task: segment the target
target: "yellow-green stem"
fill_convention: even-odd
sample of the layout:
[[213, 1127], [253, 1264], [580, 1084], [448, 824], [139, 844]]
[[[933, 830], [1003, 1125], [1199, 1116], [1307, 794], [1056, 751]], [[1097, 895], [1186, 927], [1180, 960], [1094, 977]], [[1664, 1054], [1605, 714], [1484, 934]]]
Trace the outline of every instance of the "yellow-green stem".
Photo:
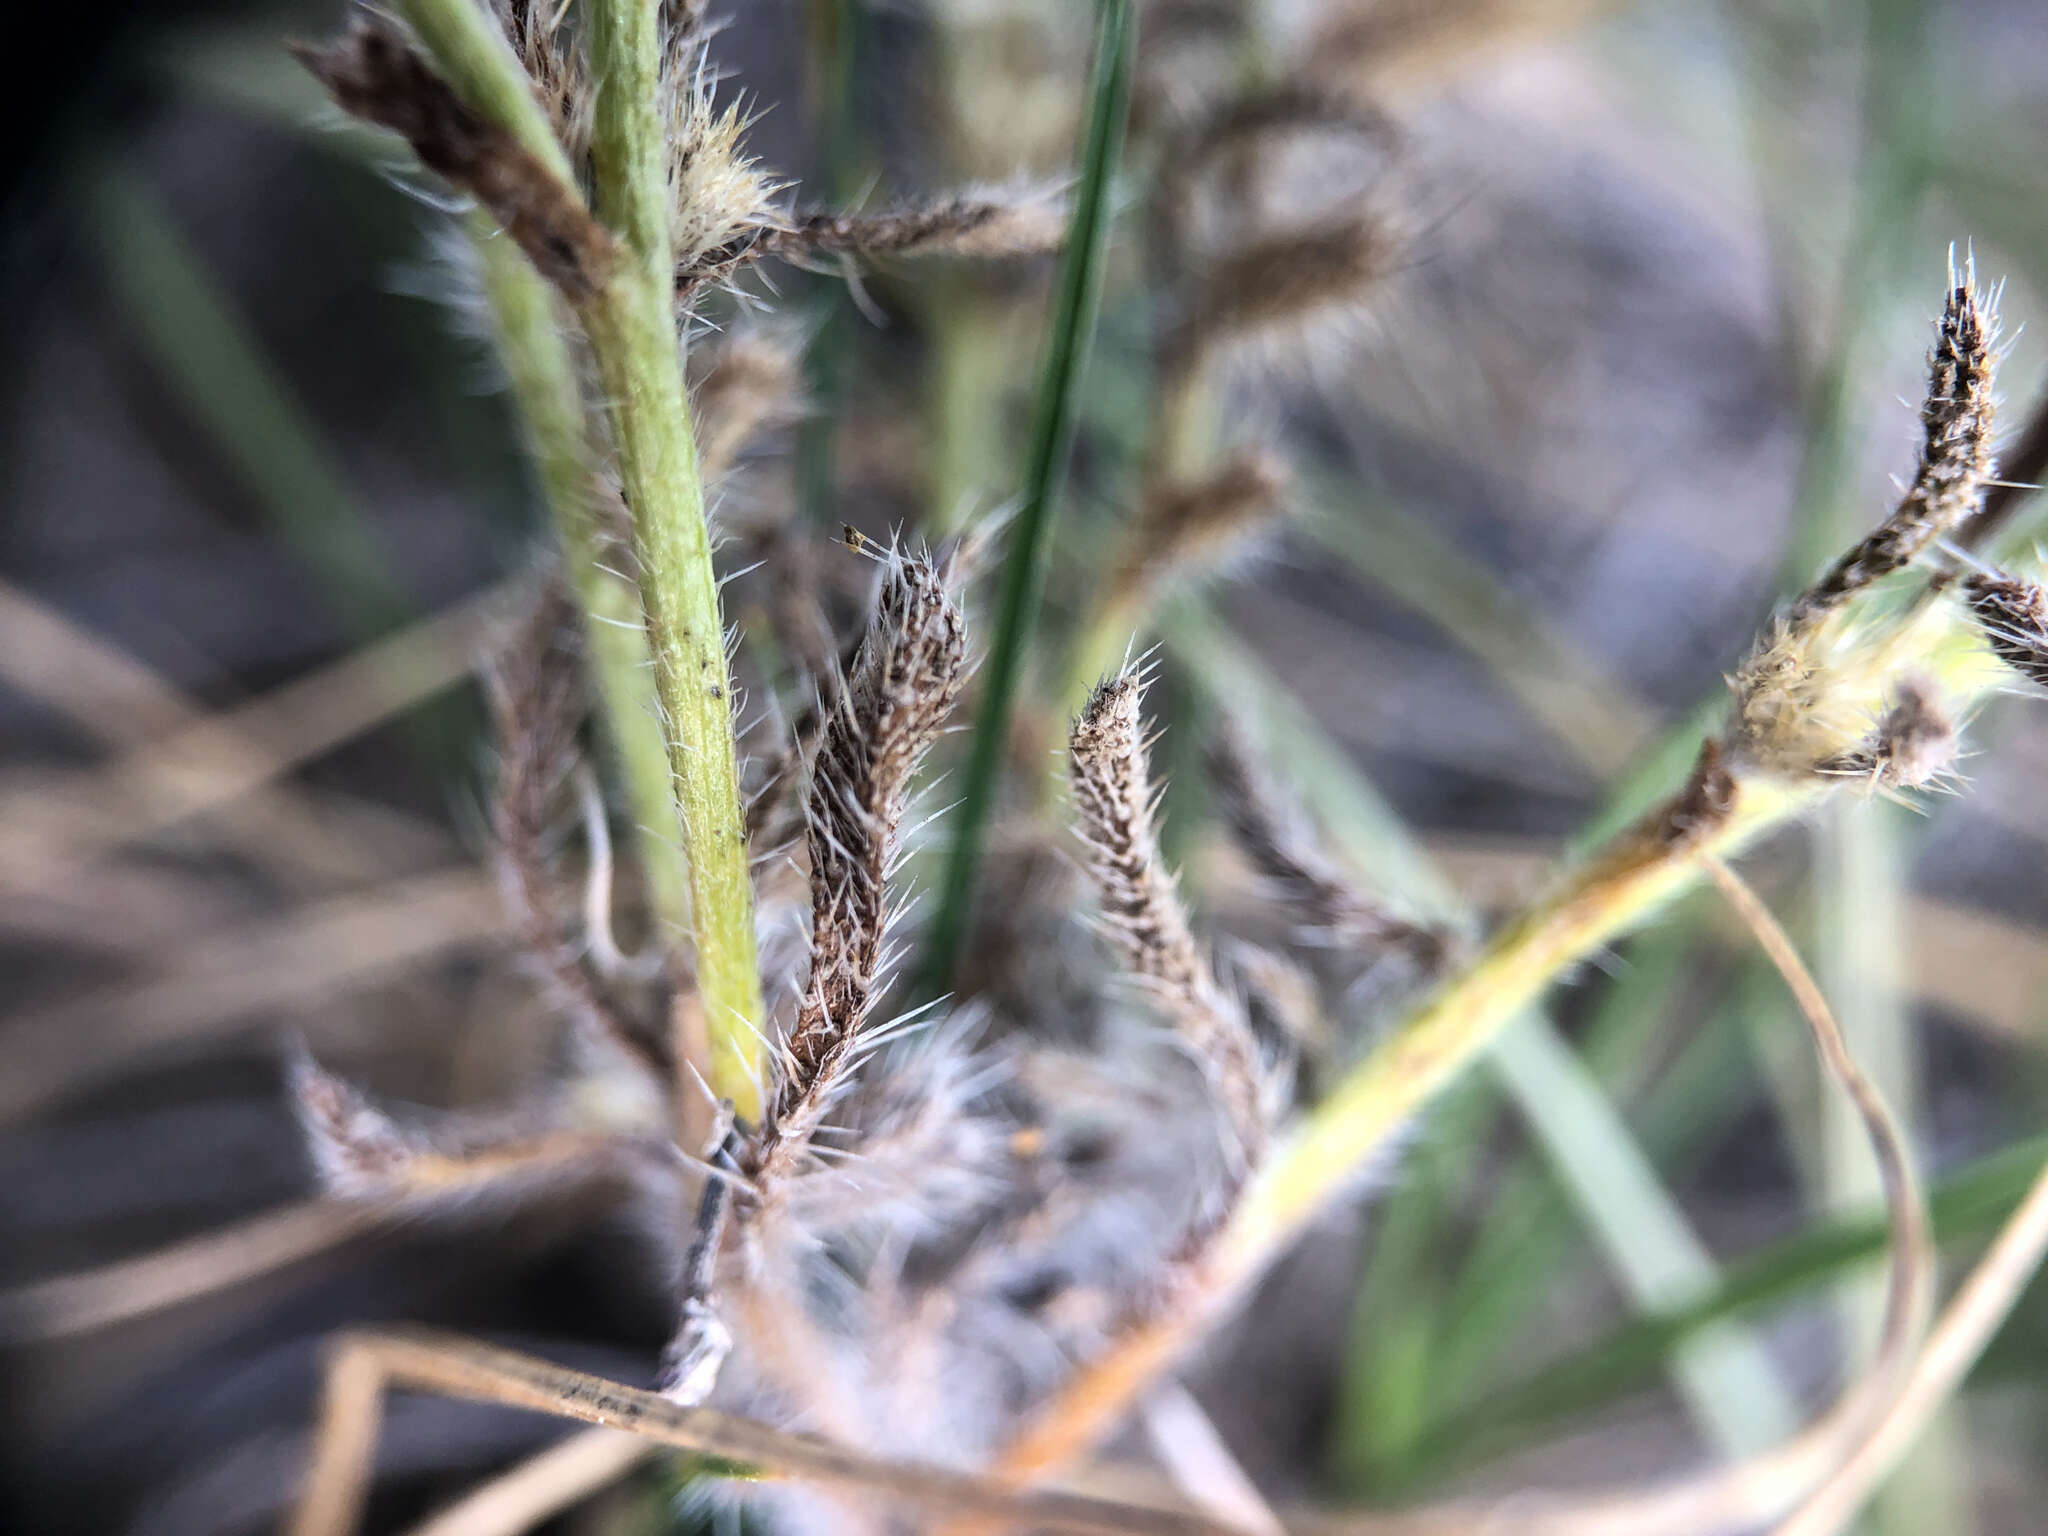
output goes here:
[[596, 211], [620, 240], [619, 260], [611, 277], [584, 308], [632, 517], [642, 601], [689, 872], [698, 987], [710, 1041], [709, 1082], [746, 1116], [759, 1114], [756, 1035], [765, 1021], [756, 955], [748, 848], [738, 783], [730, 682], [717, 589], [674, 312], [667, 158], [661, 103], [657, 0], [601, 0], [586, 12], [595, 90], [592, 151]]
[[687, 933], [690, 913], [688, 879], [654, 685], [638, 587], [631, 577], [606, 564], [596, 485], [582, 396], [554, 291], [486, 215], [473, 211], [466, 222], [479, 258], [502, 361], [521, 417], [540, 486], [554, 519], [571, 583], [588, 620], [588, 646], [608, 738], [613, 747], [636, 828], [638, 858], [656, 919], [667, 932]]
[[[596, 359], [633, 526], [640, 593], [671, 784], [688, 864], [690, 920], [703, 1025], [709, 1037], [703, 1070], [713, 1090], [748, 1117], [759, 1113], [756, 1034], [764, 1019], [755, 947], [752, 893], [720, 610], [674, 313], [666, 142], [661, 106], [659, 0], [598, 0], [587, 8], [587, 36], [595, 90], [592, 157], [596, 210], [620, 242], [614, 271], [582, 305], [581, 317]], [[515, 136], [572, 187], [576, 180], [522, 69], [496, 25], [473, 0], [402, 0], [405, 15], [438, 65], [468, 102]]]

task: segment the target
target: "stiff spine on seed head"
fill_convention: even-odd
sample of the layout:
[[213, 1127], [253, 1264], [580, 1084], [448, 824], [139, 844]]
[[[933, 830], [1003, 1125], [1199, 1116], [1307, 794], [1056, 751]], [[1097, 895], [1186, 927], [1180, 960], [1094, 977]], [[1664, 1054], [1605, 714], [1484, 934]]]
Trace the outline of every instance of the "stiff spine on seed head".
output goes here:
[[1449, 939], [1442, 931], [1395, 916], [1320, 853], [1315, 836], [1296, 807], [1284, 802], [1256, 762], [1240, 727], [1227, 720], [1213, 734], [1206, 761], [1220, 812], [1239, 850], [1297, 920], [1337, 946], [1364, 953], [1404, 950], [1426, 969], [1434, 969], [1446, 955]]

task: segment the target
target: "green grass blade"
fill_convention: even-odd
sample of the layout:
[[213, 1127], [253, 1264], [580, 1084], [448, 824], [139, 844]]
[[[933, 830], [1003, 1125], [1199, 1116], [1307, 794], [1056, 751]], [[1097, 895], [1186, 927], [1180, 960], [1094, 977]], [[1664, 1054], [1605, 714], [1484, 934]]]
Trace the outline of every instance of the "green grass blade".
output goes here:
[[1034, 413], [1021, 509], [1009, 536], [993, 639], [982, 673], [982, 692], [959, 809], [954, 818], [952, 844], [926, 957], [926, 988], [936, 994], [949, 986], [970, 914], [980, 853], [1008, 740], [1010, 715], [1039, 607], [1050, 532], [1062, 477], [1075, 433], [1077, 390], [1093, 334], [1110, 222], [1110, 197], [1127, 111], [1136, 42], [1133, 0], [1100, 0], [1086, 134]]
[[[1651, 1385], [1663, 1360], [1697, 1331], [1793, 1298], [1881, 1260], [1890, 1237], [1881, 1212], [1867, 1211], [1810, 1228], [1726, 1265], [1716, 1290], [1677, 1311], [1636, 1319], [1512, 1386], [1491, 1385], [1439, 1419], [1424, 1452], [1440, 1472], [1448, 1473], [1552, 1431], [1559, 1422]], [[2039, 1136], [1988, 1155], [1934, 1185], [1928, 1198], [1937, 1238], [1944, 1245], [1966, 1242], [1993, 1232], [2020, 1202], [2048, 1157], [2048, 1136]]]

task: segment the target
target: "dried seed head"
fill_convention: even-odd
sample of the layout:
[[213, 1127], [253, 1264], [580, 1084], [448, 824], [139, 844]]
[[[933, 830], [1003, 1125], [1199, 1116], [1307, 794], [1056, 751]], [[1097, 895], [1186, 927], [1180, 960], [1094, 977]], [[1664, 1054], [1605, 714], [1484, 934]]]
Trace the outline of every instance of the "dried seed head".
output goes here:
[[2008, 577], [1979, 574], [1970, 576], [1965, 583], [1966, 602], [1992, 650], [2003, 661], [2035, 683], [2048, 687], [2048, 593], [2035, 583]]
[[1110, 601], [1117, 603], [1141, 601], [1166, 579], [1220, 562], [1286, 513], [1290, 477], [1285, 462], [1260, 449], [1239, 449], [1213, 474], [1198, 482], [1156, 490], [1147, 499], [1133, 527], [1125, 553], [1109, 583]]
[[1178, 377], [1195, 370], [1216, 349], [1233, 344], [1255, 342], [1329, 316], [1332, 311], [1359, 307], [1394, 271], [1403, 243], [1386, 217], [1372, 214], [1327, 225], [1259, 237], [1219, 257], [1198, 279], [1182, 322], [1166, 346], [1165, 370]]
[[723, 280], [750, 258], [755, 241], [782, 221], [774, 203], [779, 188], [742, 149], [749, 118], [742, 104], [719, 108], [714, 99], [715, 80], [701, 41], [693, 28], [673, 33], [663, 78], [669, 133], [670, 230], [679, 296], [686, 298], [706, 284]]
[[1348, 950], [1366, 958], [1398, 951], [1407, 954], [1422, 969], [1433, 972], [1447, 956], [1451, 938], [1442, 930], [1398, 917], [1319, 853], [1319, 838], [1296, 807], [1283, 801], [1255, 762], [1240, 727], [1226, 719], [1213, 734], [1206, 757], [1218, 807], [1241, 853], [1297, 920], [1324, 946]]
[[[1236, 228], [1245, 226], [1248, 190], [1261, 200], [1267, 189], [1262, 158], [1270, 151], [1299, 144], [1341, 144], [1366, 151], [1380, 164], [1401, 147], [1401, 133], [1389, 117], [1350, 94], [1294, 79], [1254, 92], [1232, 95], [1181, 134], [1162, 156], [1160, 210], [1169, 238], [1192, 239], [1197, 203], [1220, 202], [1219, 212]], [[1339, 206], [1329, 199], [1354, 192], [1352, 176], [1321, 177], [1317, 206], [1331, 212]], [[1211, 199], [1201, 197], [1205, 189], [1214, 189]]]
[[1850, 600], [1879, 580], [1906, 567], [1975, 508], [1990, 471], [1994, 317], [1967, 280], [1951, 287], [1931, 356], [1929, 391], [1922, 412], [1924, 435], [1920, 467], [1891, 517], [1842, 557], [1773, 624], [1730, 681], [1737, 702], [1726, 745], [1738, 763], [1782, 776], [1835, 775], [1854, 762], [1873, 768], [1873, 718], [1881, 723], [1897, 701], [1900, 668], [1931, 643], [1925, 630], [1940, 614], [1924, 607], [1900, 616], [1870, 613]]
[[579, 195], [517, 140], [472, 109], [396, 33], [379, 23], [365, 22], [327, 49], [295, 45], [294, 53], [345, 111], [403, 135], [425, 166], [477, 200], [501, 224], [536, 267], [574, 302], [588, 297], [609, 274], [616, 254], [611, 236], [589, 213]]
[[576, 897], [557, 880], [549, 850], [567, 782], [579, 761], [578, 733], [588, 706], [582, 655], [582, 616], [559, 573], [551, 573], [506, 633], [484, 670], [484, 689], [499, 759], [491, 817], [502, 894], [528, 957], [547, 980], [554, 1001], [577, 1029], [582, 1045], [611, 1040], [648, 1068], [666, 1073], [649, 1046], [627, 1024], [588, 970], [578, 946], [565, 938], [562, 914], [574, 908]]
[[1159, 853], [1153, 823], [1154, 806], [1140, 726], [1142, 675], [1129, 667], [1097, 688], [1071, 729], [1069, 770], [1075, 807], [1105, 928], [1127, 972], [1144, 982], [1209, 1082], [1245, 1162], [1255, 1162], [1267, 1133], [1266, 1086], [1252, 1032], [1241, 1010], [1225, 997], [1192, 935], [1172, 877]]
[[563, 24], [569, 9], [553, 0], [497, 0], [497, 9], [509, 41], [533, 83], [533, 87], [571, 164], [581, 166], [588, 157], [592, 122], [592, 90], [585, 62]]
[[710, 353], [693, 392], [693, 416], [698, 438], [700, 472], [707, 481], [725, 473], [755, 435], [796, 417], [801, 380], [797, 351], [786, 339], [759, 327], [730, 332]]
[[1792, 605], [1787, 621], [1794, 629], [1811, 625], [1868, 586], [1907, 565], [1976, 510], [1992, 468], [1991, 439], [1994, 418], [1993, 371], [1997, 318], [1967, 278], [1951, 287], [1930, 357], [1930, 380], [1922, 412], [1924, 438], [1918, 471], [1895, 511], [1880, 527], [1847, 553]]
[[1932, 685], [1923, 678], [1908, 676], [1897, 682], [1893, 701], [1865, 744], [1822, 770], [1866, 778], [1888, 790], [1923, 788], [1954, 767], [1958, 749], [1957, 727]]
[[964, 658], [964, 621], [939, 569], [926, 559], [891, 553], [877, 611], [829, 719], [812, 772], [807, 842], [811, 864], [812, 922], [810, 977], [784, 1050], [769, 1119], [747, 1160], [763, 1181], [789, 1172], [843, 1081], [877, 986], [889, 909], [887, 884], [909, 787], [920, 761], [948, 717], [960, 687]]
[[1046, 197], [955, 196], [933, 204], [874, 215], [847, 215], [819, 212], [798, 216], [789, 227], [764, 235], [759, 253], [794, 259], [825, 253], [847, 253], [869, 258], [933, 256], [996, 258], [1036, 255], [1056, 250], [1063, 241], [1067, 212], [1059, 200]]
[[291, 1103], [303, 1130], [316, 1173], [327, 1192], [339, 1199], [363, 1199], [385, 1194], [401, 1183], [422, 1148], [352, 1085], [324, 1070], [303, 1050], [289, 1063], [288, 1082]]

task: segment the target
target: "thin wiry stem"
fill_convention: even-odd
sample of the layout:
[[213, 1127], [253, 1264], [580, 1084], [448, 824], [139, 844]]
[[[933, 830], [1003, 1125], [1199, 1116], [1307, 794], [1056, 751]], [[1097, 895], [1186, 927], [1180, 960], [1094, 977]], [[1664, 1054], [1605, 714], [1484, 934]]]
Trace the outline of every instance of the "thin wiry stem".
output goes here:
[[1777, 1536], [1830, 1536], [1844, 1528], [1963, 1381], [2048, 1256], [2048, 1167], [2044, 1167], [1989, 1249], [1944, 1310], [1889, 1410], [1852, 1456], [1778, 1531]]

